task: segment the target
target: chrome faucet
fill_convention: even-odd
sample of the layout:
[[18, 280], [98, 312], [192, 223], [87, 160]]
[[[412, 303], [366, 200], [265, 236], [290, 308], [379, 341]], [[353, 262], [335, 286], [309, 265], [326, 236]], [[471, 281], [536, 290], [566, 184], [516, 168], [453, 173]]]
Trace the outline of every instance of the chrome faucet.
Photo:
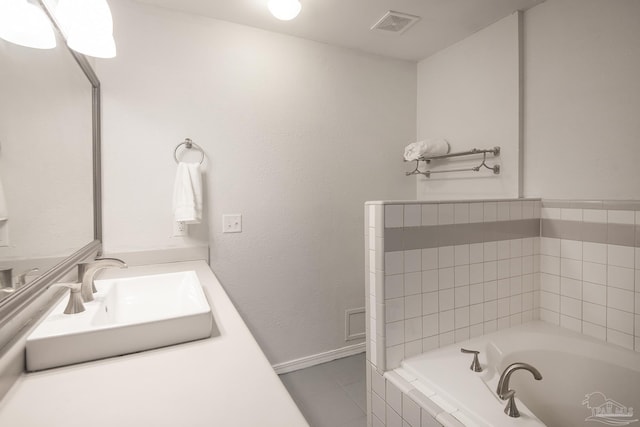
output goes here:
[[541, 380], [542, 376], [536, 368], [526, 363], [521, 362], [517, 362], [509, 365], [503, 372], [500, 377], [497, 388], [497, 395], [503, 400], [508, 400], [507, 406], [505, 408], [505, 413], [511, 417], [520, 417], [519, 413], [515, 404], [515, 390], [510, 390], [509, 385], [510, 377], [515, 371], [523, 369], [531, 372], [536, 380]]
[[84, 302], [89, 302], [94, 300], [93, 293], [97, 292], [94, 283], [95, 276], [98, 271], [107, 268], [127, 268], [127, 264], [122, 260], [115, 258], [101, 258], [94, 261], [90, 262], [85, 265], [85, 270], [82, 276], [81, 295]]

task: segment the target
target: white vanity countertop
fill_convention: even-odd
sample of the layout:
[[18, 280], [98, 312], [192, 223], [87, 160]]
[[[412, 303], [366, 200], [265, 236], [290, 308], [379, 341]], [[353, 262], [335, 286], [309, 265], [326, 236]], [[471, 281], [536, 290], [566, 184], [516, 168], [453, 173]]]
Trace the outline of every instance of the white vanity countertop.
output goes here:
[[211, 427], [309, 427], [208, 265], [203, 261], [192, 261], [130, 268], [126, 270], [105, 270], [101, 278], [195, 270], [209, 300], [219, 335], [204, 340], [118, 357], [23, 375], [0, 403], [0, 426], [13, 427], [72, 427], [76, 426], [109, 427], [181, 426], [190, 427], [204, 426]]

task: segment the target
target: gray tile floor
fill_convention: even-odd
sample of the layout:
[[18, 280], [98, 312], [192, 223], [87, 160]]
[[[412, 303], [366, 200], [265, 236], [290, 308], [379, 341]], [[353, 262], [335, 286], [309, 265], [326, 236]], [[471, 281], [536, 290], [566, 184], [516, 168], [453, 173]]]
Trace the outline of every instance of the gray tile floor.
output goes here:
[[359, 354], [297, 371], [281, 375], [280, 378], [307, 420], [311, 427], [366, 427], [366, 388], [365, 353]]

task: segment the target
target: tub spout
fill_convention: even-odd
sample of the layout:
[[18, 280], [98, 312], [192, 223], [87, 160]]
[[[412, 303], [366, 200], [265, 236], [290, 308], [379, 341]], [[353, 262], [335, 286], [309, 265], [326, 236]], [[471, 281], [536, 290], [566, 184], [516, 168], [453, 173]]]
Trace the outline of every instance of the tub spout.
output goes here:
[[542, 376], [538, 370], [534, 367], [526, 363], [520, 362], [509, 364], [500, 377], [499, 382], [497, 388], [497, 394], [501, 399], [505, 400], [505, 396], [509, 390], [509, 383], [511, 375], [516, 371], [523, 369], [531, 372], [536, 380], [541, 380]]

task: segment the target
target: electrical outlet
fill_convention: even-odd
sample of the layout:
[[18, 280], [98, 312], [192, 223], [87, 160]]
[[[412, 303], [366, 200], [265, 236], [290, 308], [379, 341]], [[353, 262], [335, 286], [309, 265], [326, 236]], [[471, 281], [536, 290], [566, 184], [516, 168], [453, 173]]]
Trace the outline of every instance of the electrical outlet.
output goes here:
[[242, 216], [239, 214], [228, 214], [223, 216], [223, 233], [238, 233], [242, 232]]
[[186, 236], [188, 233], [188, 226], [189, 225], [184, 222], [178, 222], [174, 221], [173, 224], [174, 224], [173, 233], [173, 237], [179, 237]]

